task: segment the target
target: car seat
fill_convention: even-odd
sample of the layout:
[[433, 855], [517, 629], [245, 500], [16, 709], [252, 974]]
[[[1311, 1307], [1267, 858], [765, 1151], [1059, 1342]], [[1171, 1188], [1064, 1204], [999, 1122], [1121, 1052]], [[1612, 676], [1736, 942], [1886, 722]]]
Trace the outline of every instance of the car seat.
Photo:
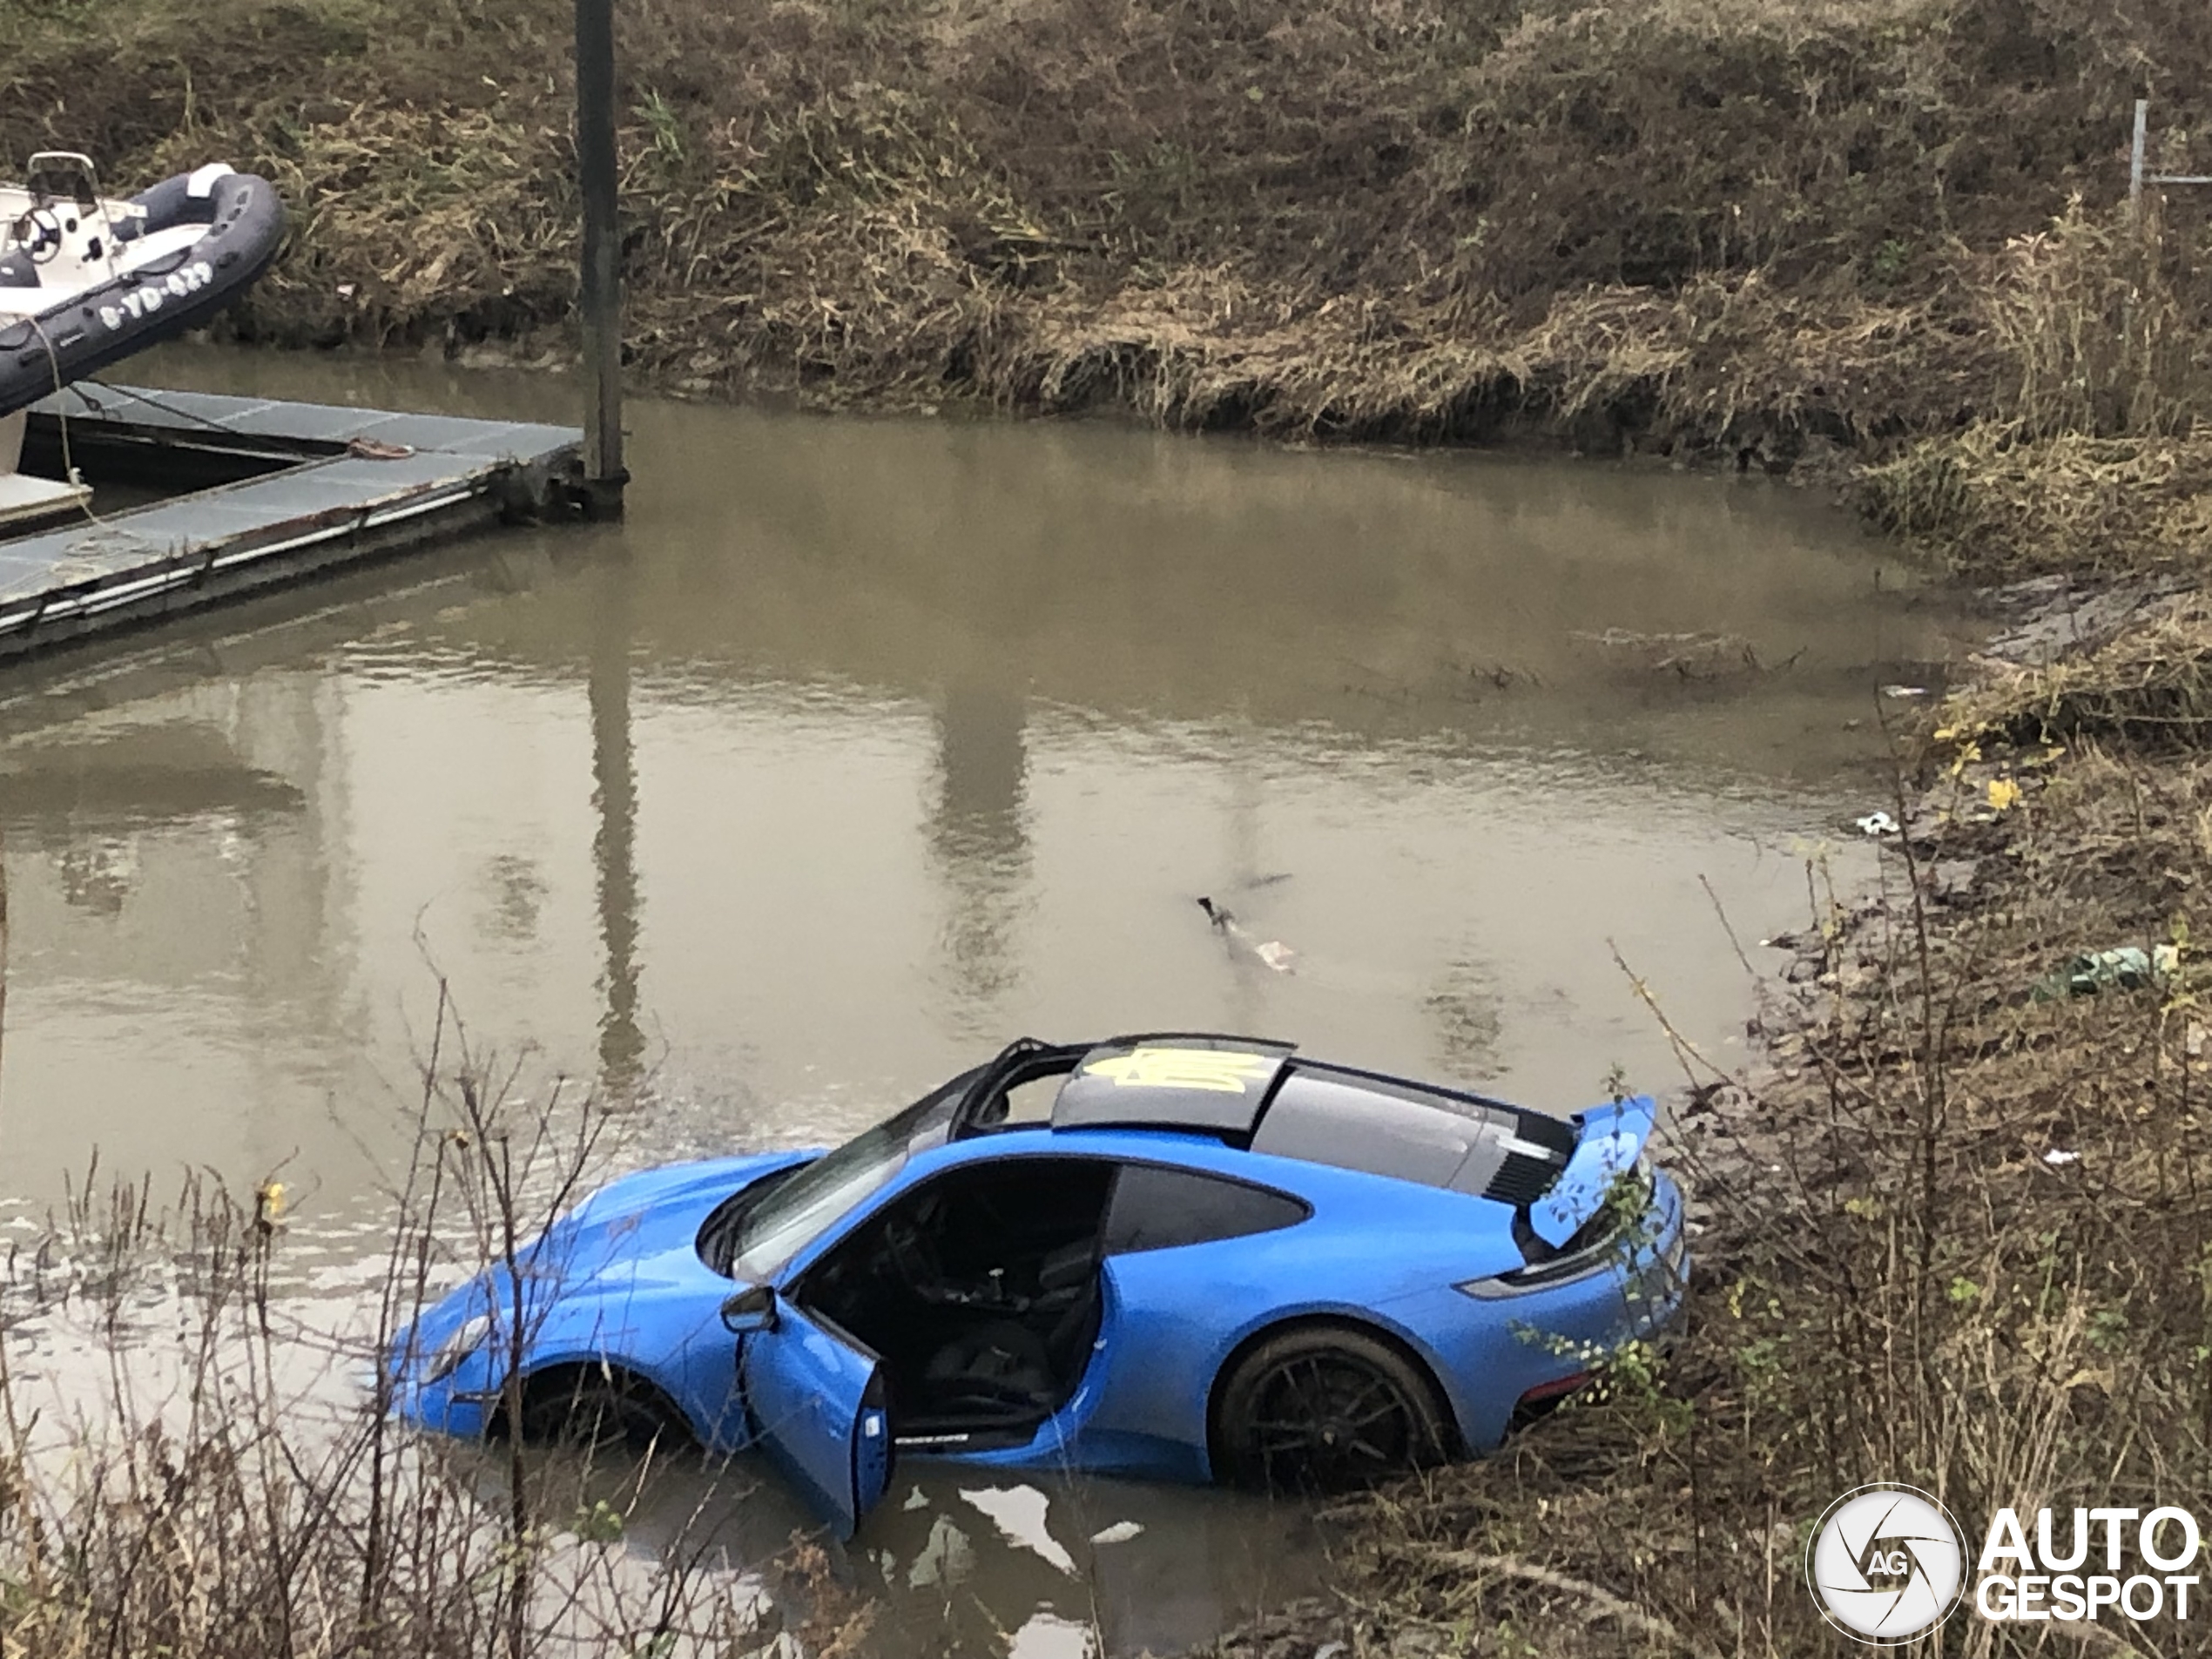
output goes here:
[[979, 1414], [993, 1418], [1041, 1416], [1052, 1409], [1057, 1394], [1044, 1340], [1023, 1325], [1012, 1320], [995, 1320], [970, 1327], [941, 1346], [924, 1365], [921, 1379], [930, 1416]]

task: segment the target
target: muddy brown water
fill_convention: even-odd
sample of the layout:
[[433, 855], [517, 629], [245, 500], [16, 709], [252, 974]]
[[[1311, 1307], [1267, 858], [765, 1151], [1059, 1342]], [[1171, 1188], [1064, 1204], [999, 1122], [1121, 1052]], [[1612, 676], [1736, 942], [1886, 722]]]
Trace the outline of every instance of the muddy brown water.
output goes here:
[[[305, 1296], [355, 1292], [442, 971], [475, 1032], [531, 1064], [641, 1092], [621, 1154], [628, 1162], [841, 1137], [1014, 1036], [1212, 1027], [1291, 1038], [1326, 1057], [1463, 1080], [1561, 1111], [1600, 1097], [1609, 1072], [1663, 1090], [1680, 1071], [1615, 954], [1646, 981], [1681, 1032], [1723, 1059], [1737, 1053], [1751, 989], [1716, 904], [1746, 948], [1806, 915], [1809, 857], [1850, 882], [1871, 862], [1848, 820], [1882, 804], [1882, 685], [1924, 679], [1960, 625], [1842, 515], [1775, 484], [1481, 456], [1303, 452], [1101, 426], [840, 421], [643, 401], [631, 407], [635, 482], [624, 525], [507, 533], [37, 665], [0, 681], [0, 813], [11, 931], [0, 1107], [0, 1221], [47, 1207], [97, 1150], [110, 1172], [203, 1167], [244, 1184], [282, 1167]], [[1312, 1587], [1314, 1558], [1298, 1512], [1218, 1494], [1043, 1481], [1044, 1528], [989, 1518], [1020, 1484], [937, 1471], [910, 1480], [864, 1544], [909, 1636], [948, 1616], [1059, 1652], [1088, 1624], [1117, 1653], [1203, 1640], [1242, 1610]], [[566, 379], [176, 348], [131, 366], [148, 383], [558, 420], [576, 401]], [[765, 1488], [715, 1518], [733, 1559], [759, 1558], [804, 1518]], [[1226, 951], [1193, 901], [1205, 894], [1298, 954], [1289, 974]], [[636, 1548], [696, 1503], [672, 1479], [631, 1528]]]

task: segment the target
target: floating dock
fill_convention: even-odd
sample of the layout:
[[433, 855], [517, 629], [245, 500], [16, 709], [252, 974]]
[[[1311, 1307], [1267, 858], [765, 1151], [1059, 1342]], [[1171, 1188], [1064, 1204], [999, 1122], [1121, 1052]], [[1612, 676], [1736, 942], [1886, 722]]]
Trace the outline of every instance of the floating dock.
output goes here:
[[55, 527], [0, 539], [0, 660], [224, 600], [253, 590], [386, 556], [492, 522], [569, 516], [580, 498], [583, 433], [572, 428], [85, 383], [34, 405], [25, 437], [25, 460], [66, 476], [70, 467], [135, 484], [206, 486], [111, 514], [74, 507]]

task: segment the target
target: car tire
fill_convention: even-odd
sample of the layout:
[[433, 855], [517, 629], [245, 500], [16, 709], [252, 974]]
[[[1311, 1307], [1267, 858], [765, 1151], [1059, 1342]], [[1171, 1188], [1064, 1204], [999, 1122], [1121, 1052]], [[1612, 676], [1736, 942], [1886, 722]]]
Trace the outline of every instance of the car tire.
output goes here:
[[1298, 1327], [1264, 1339], [1237, 1360], [1217, 1393], [1212, 1437], [1217, 1474], [1236, 1486], [1280, 1493], [1323, 1493], [1356, 1488], [1442, 1460], [1449, 1446], [1448, 1418], [1432, 1381], [1420, 1366], [1385, 1341], [1339, 1326]]
[[652, 1386], [619, 1372], [569, 1370], [530, 1379], [526, 1386], [521, 1417], [523, 1440], [533, 1445], [558, 1445], [585, 1451], [645, 1450], [658, 1441], [666, 1443], [687, 1433]]

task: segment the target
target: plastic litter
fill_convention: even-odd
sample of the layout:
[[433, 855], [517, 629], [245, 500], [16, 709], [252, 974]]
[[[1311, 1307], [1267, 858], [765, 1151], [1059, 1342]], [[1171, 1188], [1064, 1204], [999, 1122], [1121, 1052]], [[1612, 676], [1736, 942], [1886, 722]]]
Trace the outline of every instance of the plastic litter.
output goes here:
[[1091, 1535], [1090, 1541], [1095, 1544], [1114, 1544], [1130, 1541], [1142, 1534], [1145, 1529], [1142, 1524], [1130, 1521], [1123, 1521], [1107, 1527]]
[[2081, 1155], [2078, 1151], [2053, 1148], [2047, 1150], [2042, 1156], [2042, 1161], [2047, 1165], [2054, 1167], [2062, 1167], [2080, 1161]]
[[1880, 688], [1883, 696], [1895, 699], [1902, 699], [1923, 698], [1929, 694], [1928, 687], [1898, 685], [1886, 685]]
[[1877, 811], [1855, 819], [1856, 826], [1864, 835], [1876, 836], [1898, 833], [1898, 824], [1887, 811]]
[[2032, 988], [2034, 1000], [2049, 1000], [2066, 995], [2095, 995], [2107, 988], [2134, 990], [2166, 982], [2179, 972], [2179, 948], [2173, 944], [2160, 944], [2148, 950], [2135, 946], [2119, 947], [2076, 955]]

